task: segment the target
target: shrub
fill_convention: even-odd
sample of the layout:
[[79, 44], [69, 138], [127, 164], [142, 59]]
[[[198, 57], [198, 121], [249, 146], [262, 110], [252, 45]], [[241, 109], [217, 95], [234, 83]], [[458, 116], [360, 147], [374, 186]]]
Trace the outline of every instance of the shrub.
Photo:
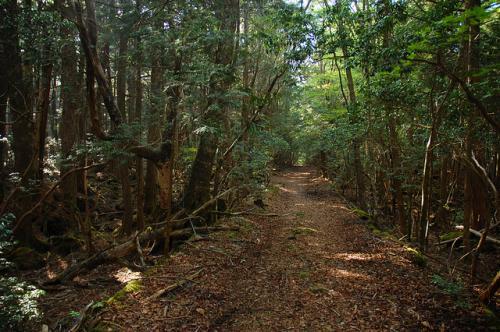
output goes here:
[[3, 274], [0, 278], [0, 331], [15, 330], [22, 330], [22, 324], [27, 322], [36, 320], [40, 315], [37, 305], [36, 299], [43, 295], [43, 291], [38, 289], [32, 285], [22, 281], [15, 277], [9, 276], [5, 276], [12, 268], [14, 264], [5, 258], [7, 252], [11, 250], [15, 243], [11, 239], [11, 233], [10, 226], [15, 219], [14, 214], [5, 214], [0, 219], [0, 270]]

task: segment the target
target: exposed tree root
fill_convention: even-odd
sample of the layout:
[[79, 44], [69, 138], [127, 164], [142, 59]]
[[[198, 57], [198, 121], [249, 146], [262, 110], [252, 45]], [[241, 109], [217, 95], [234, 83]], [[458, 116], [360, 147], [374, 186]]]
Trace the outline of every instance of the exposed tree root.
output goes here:
[[489, 285], [480, 295], [480, 300], [485, 304], [489, 304], [492, 298], [498, 290], [500, 287], [500, 270], [493, 279]]

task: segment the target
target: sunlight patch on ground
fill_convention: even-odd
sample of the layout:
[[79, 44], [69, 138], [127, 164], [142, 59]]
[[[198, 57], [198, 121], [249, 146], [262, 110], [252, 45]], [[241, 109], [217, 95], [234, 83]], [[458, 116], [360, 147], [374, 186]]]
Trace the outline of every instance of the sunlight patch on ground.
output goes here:
[[135, 272], [125, 267], [117, 271], [113, 276], [114, 276], [116, 280], [120, 281], [121, 283], [125, 283], [130, 281], [132, 280], [141, 279], [142, 275], [141, 272]]
[[289, 193], [293, 193], [295, 194], [298, 192], [295, 190], [282, 187], [279, 187], [279, 190], [283, 192]]
[[376, 257], [373, 257], [375, 256], [369, 254], [355, 253], [341, 253], [331, 256], [332, 259], [340, 259], [348, 261], [355, 260], [360, 261], [364, 261], [371, 260]]
[[[68, 267], [69, 266], [67, 261], [60, 259], [58, 259], [57, 262], [57, 266], [59, 270], [63, 271], [67, 269]], [[59, 272], [55, 271], [49, 266], [49, 267], [46, 272], [46, 275], [48, 279], [51, 279], [56, 277], [58, 273]]]
[[346, 210], [350, 212], [353, 212], [350, 209], [345, 206], [341, 205], [330, 205], [330, 207], [341, 209]]
[[382, 261], [386, 259], [383, 254], [375, 254], [355, 253], [339, 253], [335, 254], [325, 255], [324, 258], [332, 260], [353, 261]]
[[337, 278], [339, 277], [350, 278], [367, 281], [371, 280], [372, 278], [366, 275], [354, 272], [344, 269], [330, 269], [328, 274], [332, 276]]

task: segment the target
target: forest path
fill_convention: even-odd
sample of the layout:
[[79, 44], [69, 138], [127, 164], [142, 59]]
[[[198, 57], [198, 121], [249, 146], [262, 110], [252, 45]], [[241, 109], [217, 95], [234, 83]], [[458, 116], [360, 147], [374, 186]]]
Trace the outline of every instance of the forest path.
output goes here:
[[[272, 178], [273, 193], [269, 198], [266, 212], [277, 212], [281, 217], [250, 216], [246, 218], [232, 218], [232, 222], [241, 225], [241, 231], [210, 234], [210, 241], [198, 241], [188, 244], [162, 265], [154, 269], [143, 278], [143, 289], [133, 294], [112, 309], [108, 309], [103, 318], [107, 326], [114, 329], [138, 331], [298, 331], [435, 330], [478, 330], [473, 318], [457, 307], [454, 299], [442, 293], [430, 283], [429, 272], [413, 265], [401, 245], [374, 237], [363, 224], [332, 191], [329, 182], [315, 175], [314, 169], [294, 168]], [[152, 299], [151, 294], [197, 272], [201, 271], [193, 280], [163, 297]]]

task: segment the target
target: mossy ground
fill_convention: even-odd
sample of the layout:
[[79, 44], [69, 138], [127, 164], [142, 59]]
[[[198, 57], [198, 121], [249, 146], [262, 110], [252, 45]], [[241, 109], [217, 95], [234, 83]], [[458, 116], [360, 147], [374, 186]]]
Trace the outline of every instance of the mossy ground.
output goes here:
[[116, 293], [106, 301], [106, 304], [115, 304], [123, 299], [127, 294], [132, 293], [139, 291], [142, 287], [142, 284], [140, 280], [132, 280], [127, 283], [121, 290]]

